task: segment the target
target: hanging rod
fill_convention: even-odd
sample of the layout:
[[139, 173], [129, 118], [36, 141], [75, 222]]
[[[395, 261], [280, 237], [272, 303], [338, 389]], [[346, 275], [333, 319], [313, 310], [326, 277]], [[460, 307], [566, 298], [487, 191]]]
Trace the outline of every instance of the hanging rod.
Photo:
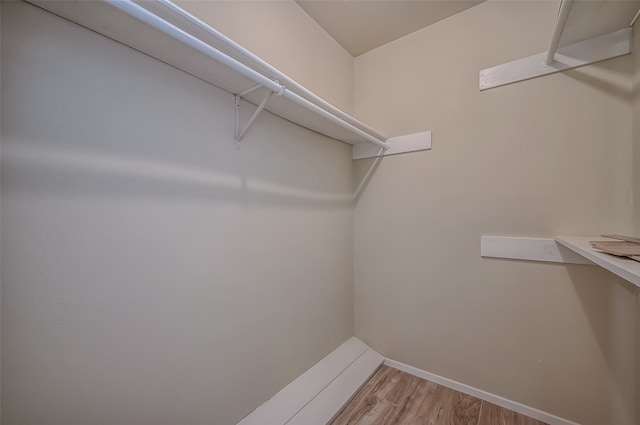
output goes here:
[[[213, 47], [135, 3], [131, 0], [105, 0], [108, 4], [166, 34], [219, 62], [277, 94], [297, 104], [322, 116], [336, 124], [362, 137], [368, 141], [386, 150], [390, 148], [389, 144], [376, 138], [355, 126], [347, 122], [288, 89]], [[169, 7], [170, 2], [161, 2]], [[172, 9], [179, 8], [173, 4]]]
[[557, 51], [561, 37], [563, 33], [572, 4], [574, 0], [562, 0], [560, 7], [554, 32], [546, 58], [544, 62], [545, 66], [551, 65], [555, 60], [555, 55]]
[[[278, 78], [285, 86], [290, 87], [297, 93], [303, 93], [302, 97], [307, 99], [333, 114], [348, 122], [354, 119], [344, 112], [298, 83], [264, 60], [203, 21], [175, 4], [170, 0], [158, 0], [159, 3], [204, 31], [235, 51], [243, 55], [250, 60], [258, 64], [270, 73]], [[371, 132], [376, 134], [376, 130], [362, 123], [358, 122], [357, 127]]]

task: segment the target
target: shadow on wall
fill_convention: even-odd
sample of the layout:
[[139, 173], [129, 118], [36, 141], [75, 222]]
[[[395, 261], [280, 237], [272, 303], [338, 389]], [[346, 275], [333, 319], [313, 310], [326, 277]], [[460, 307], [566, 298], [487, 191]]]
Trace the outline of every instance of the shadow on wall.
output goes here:
[[185, 198], [203, 202], [254, 203], [270, 203], [301, 207], [316, 208], [346, 207], [353, 202], [353, 194], [331, 191], [314, 190], [295, 186], [269, 182], [259, 178], [253, 178], [242, 172], [233, 173], [201, 166], [150, 159], [136, 159], [128, 155], [105, 154], [65, 150], [57, 148], [13, 146], [3, 152], [5, 172], [9, 188], [15, 190], [30, 188], [30, 192], [38, 191], [43, 195], [49, 194], [60, 197], [86, 196], [90, 197], [103, 196], [140, 198], [140, 196]]
[[227, 167], [227, 171], [201, 165], [171, 162], [159, 159], [135, 158], [125, 152], [121, 155], [47, 147], [43, 144], [21, 144], [13, 143], [3, 150], [5, 173], [10, 190], [30, 189], [44, 195], [67, 196], [110, 196], [139, 198], [141, 194], [148, 196], [185, 198], [207, 202], [224, 202], [233, 203], [242, 202], [246, 207], [253, 203], [275, 204], [309, 208], [341, 208], [352, 205], [362, 194], [383, 158], [371, 158], [365, 174], [359, 177], [354, 193], [308, 188], [297, 185], [279, 183], [252, 176], [240, 160], [237, 171]]
[[633, 417], [623, 415], [632, 415], [635, 409], [634, 384], [637, 362], [636, 340], [638, 307], [637, 299], [638, 291], [634, 285], [598, 267], [586, 267], [568, 264], [567, 271], [599, 349], [599, 354], [606, 363], [608, 374], [607, 380], [610, 384], [608, 389], [609, 401], [602, 404], [608, 406], [609, 412], [608, 417], [616, 419], [615, 423], [637, 423]]
[[608, 95], [624, 99], [631, 100], [631, 87], [629, 84], [630, 78], [629, 69], [620, 67], [620, 61], [605, 61], [581, 68], [574, 69], [562, 72], [565, 76]]
[[357, 185], [353, 194], [353, 199], [357, 202], [360, 198], [362, 194], [370, 182], [373, 176], [380, 165], [384, 157], [378, 157], [374, 158], [360, 159], [365, 168], [356, 168], [356, 171], [361, 170], [366, 170], [360, 175], [356, 175], [356, 181]]

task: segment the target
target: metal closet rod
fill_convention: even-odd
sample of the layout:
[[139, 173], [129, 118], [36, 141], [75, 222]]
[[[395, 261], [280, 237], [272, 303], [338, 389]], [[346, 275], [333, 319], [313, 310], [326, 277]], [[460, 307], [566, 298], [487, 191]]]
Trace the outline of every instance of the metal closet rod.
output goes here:
[[284, 97], [344, 128], [387, 150], [390, 146], [389, 144], [376, 138], [305, 99], [281, 85], [214, 48], [208, 44], [161, 18], [130, 0], [105, 0], [112, 6], [141, 21], [208, 56], [279, 95]]
[[545, 65], [549, 65], [553, 63], [555, 59], [555, 55], [557, 51], [559, 45], [560, 39], [563, 33], [571, 7], [573, 0], [562, 0], [559, 11], [557, 19], [556, 25], [549, 49], [545, 61]]
[[[320, 105], [324, 109], [344, 119], [347, 117], [347, 122], [350, 117], [342, 111], [307, 89], [256, 55], [206, 23], [175, 4], [170, 0], [158, 0], [159, 3], [214, 37], [220, 41], [266, 69], [280, 80], [285, 81], [285, 85], [293, 88], [297, 91], [303, 93], [305, 97], [312, 100], [315, 104]], [[371, 131], [375, 132], [375, 130], [361, 123], [360, 126]]]

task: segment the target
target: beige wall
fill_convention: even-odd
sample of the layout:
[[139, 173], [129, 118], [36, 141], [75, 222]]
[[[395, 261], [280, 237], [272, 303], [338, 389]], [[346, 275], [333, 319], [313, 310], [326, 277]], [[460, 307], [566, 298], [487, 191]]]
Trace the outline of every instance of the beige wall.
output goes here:
[[[640, 52], [636, 46], [640, 46], [640, 31], [637, 25], [634, 28], [634, 35], [633, 44], [636, 48], [633, 53], [634, 67], [633, 106], [633, 131], [632, 135], [633, 141], [633, 164], [634, 164], [632, 176], [633, 181], [635, 229], [635, 235], [640, 235]], [[640, 418], [640, 307], [638, 307], [637, 324], [637, 361], [636, 372], [637, 376], [636, 387], [636, 411], [637, 418]]]
[[[637, 298], [633, 286], [594, 266], [571, 266], [479, 258], [480, 235], [540, 236], [594, 234], [613, 231], [630, 232], [633, 227], [631, 162], [632, 118], [630, 105], [632, 57], [623, 57], [569, 72], [478, 92], [478, 70], [545, 51], [557, 12], [556, 2], [490, 1], [361, 56], [355, 60], [355, 116], [391, 135], [433, 130], [433, 151], [383, 158], [357, 204], [355, 215], [355, 335], [388, 357], [586, 425], [635, 425], [634, 393], [636, 362]], [[363, 159], [355, 165], [360, 176], [373, 164]]]
[[2, 392], [4, 425], [169, 424], [233, 424], [352, 335], [352, 165], [350, 147], [265, 113], [261, 115], [236, 151], [233, 141], [233, 104], [231, 95], [182, 72], [23, 2], [2, 2]]
[[[1, 92], [2, 94], [2, 72], [1, 37], [0, 40], [0, 153], [2, 149], [2, 134], [1, 130], [2, 126], [2, 103], [1, 101], [2, 97]], [[1, 243], [0, 246], [0, 382], [2, 374], [1, 371], [1, 363], [2, 365], [1, 356], [2, 351], [1, 346], [2, 337], [1, 336], [2, 332], [1, 319], [2, 315], [1, 310], [1, 296], [2, 292], [1, 285], [2, 287], [1, 270]], [[2, 419], [1, 387], [0, 383], [0, 423], [1, 423]], [[2, 33], [2, 9], [0, 6], [0, 37]], [[1, 204], [1, 197], [0, 195], [0, 217], [2, 211]], [[0, 241], [1, 239], [1, 220], [1, 216], [0, 219]], [[1, 173], [0, 171], [0, 193], [1, 191]], [[0, 163], [1, 161], [1, 153], [0, 155]]]
[[203, 0], [187, 0], [177, 2], [182, 7], [265, 60], [316, 94], [348, 113], [352, 113], [353, 105], [353, 57], [332, 38], [293, 0]]
[[[632, 156], [634, 165], [632, 175], [634, 192], [633, 193], [634, 203], [635, 233], [640, 235], [640, 52], [636, 48], [632, 54], [634, 63], [633, 103], [633, 137]], [[637, 24], [634, 28], [634, 33], [633, 44], [635, 47], [640, 46], [640, 30]]]

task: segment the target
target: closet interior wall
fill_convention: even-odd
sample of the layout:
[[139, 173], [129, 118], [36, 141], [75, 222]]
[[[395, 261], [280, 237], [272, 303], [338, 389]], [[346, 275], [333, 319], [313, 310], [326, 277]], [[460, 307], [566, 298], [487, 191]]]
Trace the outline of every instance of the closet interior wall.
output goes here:
[[[633, 95], [632, 99], [633, 109], [632, 157], [634, 166], [632, 170], [632, 182], [634, 208], [633, 209], [635, 221], [634, 224], [634, 234], [640, 235], [640, 50], [636, 47], [640, 46], [640, 30], [637, 24], [634, 28], [633, 39], [633, 44], [636, 48], [633, 53]], [[636, 372], [636, 417], [640, 421], [640, 308], [637, 308], [637, 348], [636, 355], [637, 359]]]
[[[355, 215], [355, 336], [388, 357], [585, 425], [637, 424], [636, 405], [638, 289], [597, 267], [486, 259], [480, 257], [480, 235], [549, 237], [558, 234], [584, 235], [610, 232], [633, 233], [634, 218], [631, 193], [638, 193], [638, 132], [633, 138], [631, 98], [633, 72], [638, 73], [638, 60], [630, 55], [571, 71], [478, 92], [478, 70], [547, 50], [559, 3], [531, 1], [488, 1], [361, 56], [355, 59], [355, 116], [389, 134], [404, 134], [426, 127], [433, 131], [433, 151], [383, 158], [357, 204]], [[357, 174], [362, 175], [375, 161], [356, 161]], [[638, 101], [635, 97], [635, 126], [638, 130]]]
[[[632, 98], [633, 112], [633, 139], [632, 154], [633, 162], [636, 166], [633, 169], [632, 177], [633, 181], [633, 193], [634, 207], [633, 211], [634, 223], [634, 230], [635, 234], [640, 234], [640, 141], [640, 51], [636, 49], [632, 52], [634, 73], [633, 76], [633, 94]], [[640, 28], [636, 25], [633, 32], [633, 46], [640, 46]]]
[[[69, 425], [108, 423], [129, 424], [234, 424], [353, 335], [352, 261], [353, 165], [350, 146], [312, 132], [265, 112], [245, 136], [239, 151], [234, 146], [234, 96], [174, 68], [20, 0], [2, 2], [2, 162], [1, 166], [2, 332], [2, 423], [6, 425], [52, 424]], [[290, 28], [297, 43], [321, 44], [324, 39], [312, 31]], [[343, 68], [341, 56], [326, 53], [321, 56], [327, 67]], [[244, 120], [252, 111], [250, 105], [243, 104]], [[279, 22], [279, 32], [286, 32], [285, 22]]]
[[[640, 400], [640, 314], [636, 289], [599, 268], [480, 259], [480, 235], [538, 235], [640, 232], [640, 95], [639, 53], [573, 71], [478, 93], [478, 70], [547, 49], [558, 3], [489, 1], [354, 59], [316, 25], [294, 2], [178, 2], [184, 7], [340, 108], [392, 135], [432, 129], [434, 151], [352, 162], [350, 147], [263, 113], [236, 151], [233, 142], [233, 100], [230, 94], [22, 1], [1, 2], [2, 72], [1, 244], [2, 418], [3, 424], [85, 424], [107, 417], [118, 423], [235, 423], [354, 333], [369, 345], [391, 358], [586, 425], [638, 423]], [[372, 166], [374, 171], [353, 208], [352, 192]]]

